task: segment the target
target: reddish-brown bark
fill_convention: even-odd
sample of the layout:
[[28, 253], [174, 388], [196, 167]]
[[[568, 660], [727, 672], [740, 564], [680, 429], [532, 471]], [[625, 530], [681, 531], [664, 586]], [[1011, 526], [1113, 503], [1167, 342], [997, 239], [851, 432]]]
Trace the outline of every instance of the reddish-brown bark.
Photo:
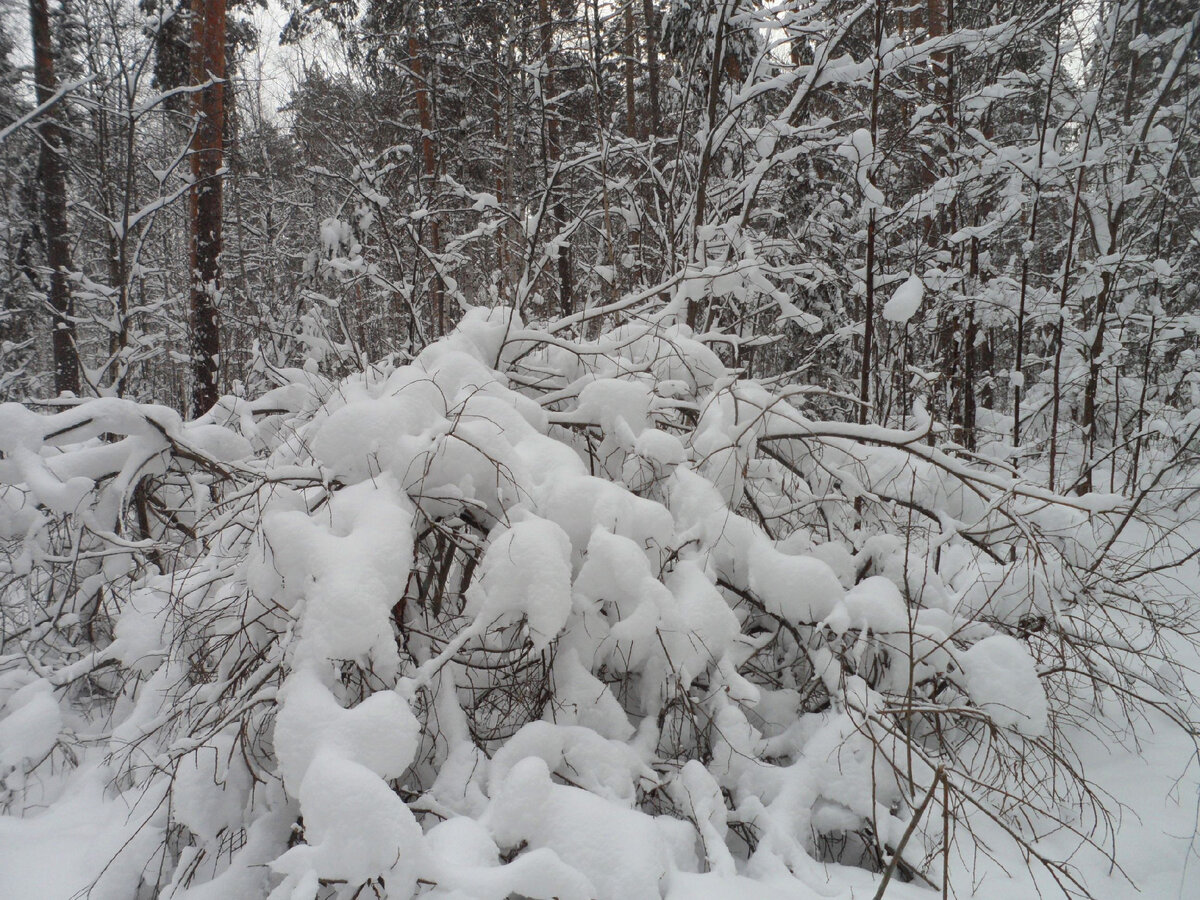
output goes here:
[[190, 300], [191, 325], [192, 413], [197, 416], [208, 410], [218, 399], [220, 352], [218, 309], [223, 204], [222, 190], [226, 16], [225, 0], [193, 0], [192, 80], [196, 88], [191, 107], [197, 120], [192, 143], [191, 170], [193, 182], [189, 195], [191, 285]]

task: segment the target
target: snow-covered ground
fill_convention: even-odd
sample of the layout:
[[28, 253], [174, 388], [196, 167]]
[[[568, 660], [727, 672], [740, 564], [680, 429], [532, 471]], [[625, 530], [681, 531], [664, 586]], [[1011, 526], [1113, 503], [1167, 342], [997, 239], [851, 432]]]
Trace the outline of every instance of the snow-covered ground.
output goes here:
[[[1080, 740], [1081, 758], [1097, 784], [1121, 804], [1116, 840], [1121, 872], [1112, 871], [1107, 861], [1084, 847], [1074, 859], [1093, 896], [1107, 900], [1190, 900], [1200, 897], [1200, 860], [1197, 830], [1200, 826], [1200, 773], [1190, 741], [1176, 727], [1152, 712], [1136, 736], [1126, 735], [1125, 746], [1097, 736]], [[126, 899], [138, 873], [105, 870], [147, 811], [105, 796], [106, 775], [102, 769], [86, 765], [64, 787], [62, 801], [46, 811], [31, 810], [27, 817], [0, 816], [0, 897], [28, 900], [66, 900], [77, 897]], [[679, 900], [755, 900], [872, 897], [878, 886], [878, 876], [840, 866], [830, 866], [829, 894], [819, 895], [785, 884], [770, 890], [760, 881], [700, 879], [679, 875], [671, 894]], [[951, 869], [952, 896], [1007, 900], [1055, 895], [1055, 885], [1044, 875], [1032, 883], [1027, 872], [971, 862], [957, 878]], [[932, 900], [938, 892], [915, 885], [891, 882], [885, 896], [901, 900]], [[1047, 840], [1052, 852], [1067, 853], [1078, 843], [1059, 835]], [[237, 894], [195, 892], [188, 897], [239, 900]], [[113, 890], [87, 892], [102, 874]]]
[[[1092, 895], [1103, 900], [1195, 900], [1200, 897], [1200, 765], [1194, 740], [1161, 712], [1150, 708], [1133, 727], [1115, 715], [1073, 731], [1072, 742], [1081, 764], [1098, 788], [1111, 798], [1115, 820], [1115, 855], [1119, 870], [1095, 850], [1061, 832], [1041, 842], [1050, 855], [1072, 859]], [[997, 899], [1054, 895], [1054, 885], [1044, 875], [1031, 884], [1028, 871], [1013, 874], [994, 866], [984, 866], [976, 883], [964, 895]], [[1168, 593], [1194, 606], [1194, 621], [1200, 626], [1200, 570], [1195, 559], [1146, 579], [1146, 589]], [[1184, 522], [1158, 559], [1181, 558], [1200, 545], [1200, 522]], [[1189, 686], [1192, 697], [1200, 699], [1200, 658], [1195, 647], [1179, 642], [1177, 660], [1183, 670], [1190, 670]], [[1114, 553], [1143, 546], [1149, 537], [1139, 528]]]

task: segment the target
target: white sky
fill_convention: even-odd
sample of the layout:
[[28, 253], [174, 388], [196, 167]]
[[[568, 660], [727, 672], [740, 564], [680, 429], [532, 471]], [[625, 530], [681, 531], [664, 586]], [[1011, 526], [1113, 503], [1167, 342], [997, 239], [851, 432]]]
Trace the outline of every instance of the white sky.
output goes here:
[[[293, 85], [305, 62], [313, 60], [319, 51], [323, 64], [331, 56], [328, 38], [307, 40], [300, 46], [280, 47], [279, 35], [287, 21], [289, 13], [278, 0], [268, 0], [268, 9], [254, 9], [252, 17], [260, 36], [258, 49], [243, 61], [242, 78], [258, 86], [261, 92], [263, 113], [273, 118], [278, 115], [278, 108], [286, 103]], [[22, 0], [0, 0], [0, 30], [13, 39], [14, 47], [8, 60], [17, 67], [29, 69], [33, 63], [27, 3]], [[133, 4], [137, 0], [114, 0], [121, 4]], [[32, 96], [32, 85], [26, 82], [29, 91]]]

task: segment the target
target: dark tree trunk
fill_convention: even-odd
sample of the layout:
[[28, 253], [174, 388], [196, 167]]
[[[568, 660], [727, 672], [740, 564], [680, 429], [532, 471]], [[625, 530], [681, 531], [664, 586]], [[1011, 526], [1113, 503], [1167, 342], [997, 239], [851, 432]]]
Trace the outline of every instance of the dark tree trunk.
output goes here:
[[633, 0], [627, 0], [624, 11], [624, 21], [625, 29], [624, 52], [625, 57], [624, 66], [626, 113], [626, 134], [631, 137], [637, 137], [637, 128], [635, 90], [635, 70], [638, 63]]
[[[48, 297], [53, 322], [52, 345], [56, 392], [68, 391], [78, 394], [80, 385], [72, 301], [68, 278], [71, 265], [69, 236], [67, 227], [66, 164], [62, 130], [51, 112], [47, 112], [38, 126], [40, 145], [38, 171], [42, 201], [42, 224], [45, 235], [47, 264], [51, 271]], [[33, 42], [36, 98], [39, 105], [49, 102], [57, 89], [47, 0], [30, 0], [31, 31]]]
[[[559, 159], [561, 154], [558, 123], [556, 115], [545, 112], [546, 103], [553, 95], [553, 71], [552, 67], [553, 27], [548, 0], [538, 0], [539, 32], [542, 56], [546, 66], [546, 72], [543, 87], [543, 110], [547, 135], [546, 158], [547, 178], [551, 177], [549, 170]], [[558, 247], [557, 265], [559, 276], [559, 305], [562, 316], [568, 316], [574, 313], [573, 284], [570, 260], [570, 247], [568, 243]], [[562, 228], [565, 223], [565, 210], [560, 200], [555, 202], [552, 212], [553, 222], [556, 229]]]
[[191, 227], [191, 317], [192, 415], [202, 415], [217, 401], [220, 359], [219, 325], [217, 304], [220, 290], [220, 255], [222, 247], [222, 141], [224, 128], [225, 28], [225, 0], [193, 0], [192, 82], [200, 88], [193, 95], [193, 109], [197, 122], [192, 144], [191, 165], [193, 184], [189, 194], [189, 216]]
[[658, 32], [658, 19], [653, 0], [643, 0], [643, 13], [645, 34], [648, 81], [647, 85], [650, 107], [649, 136], [657, 136], [660, 128], [659, 88], [659, 70], [657, 44]]

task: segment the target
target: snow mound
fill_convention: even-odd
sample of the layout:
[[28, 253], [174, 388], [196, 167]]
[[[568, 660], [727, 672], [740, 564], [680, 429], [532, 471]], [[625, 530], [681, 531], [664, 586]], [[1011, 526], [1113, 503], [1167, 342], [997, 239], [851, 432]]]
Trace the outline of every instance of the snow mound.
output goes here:
[[959, 656], [971, 698], [999, 727], [1011, 727], [1031, 738], [1045, 734], [1048, 720], [1047, 699], [1036, 670], [1034, 661], [1023, 644], [1007, 635], [993, 635], [977, 642]]

